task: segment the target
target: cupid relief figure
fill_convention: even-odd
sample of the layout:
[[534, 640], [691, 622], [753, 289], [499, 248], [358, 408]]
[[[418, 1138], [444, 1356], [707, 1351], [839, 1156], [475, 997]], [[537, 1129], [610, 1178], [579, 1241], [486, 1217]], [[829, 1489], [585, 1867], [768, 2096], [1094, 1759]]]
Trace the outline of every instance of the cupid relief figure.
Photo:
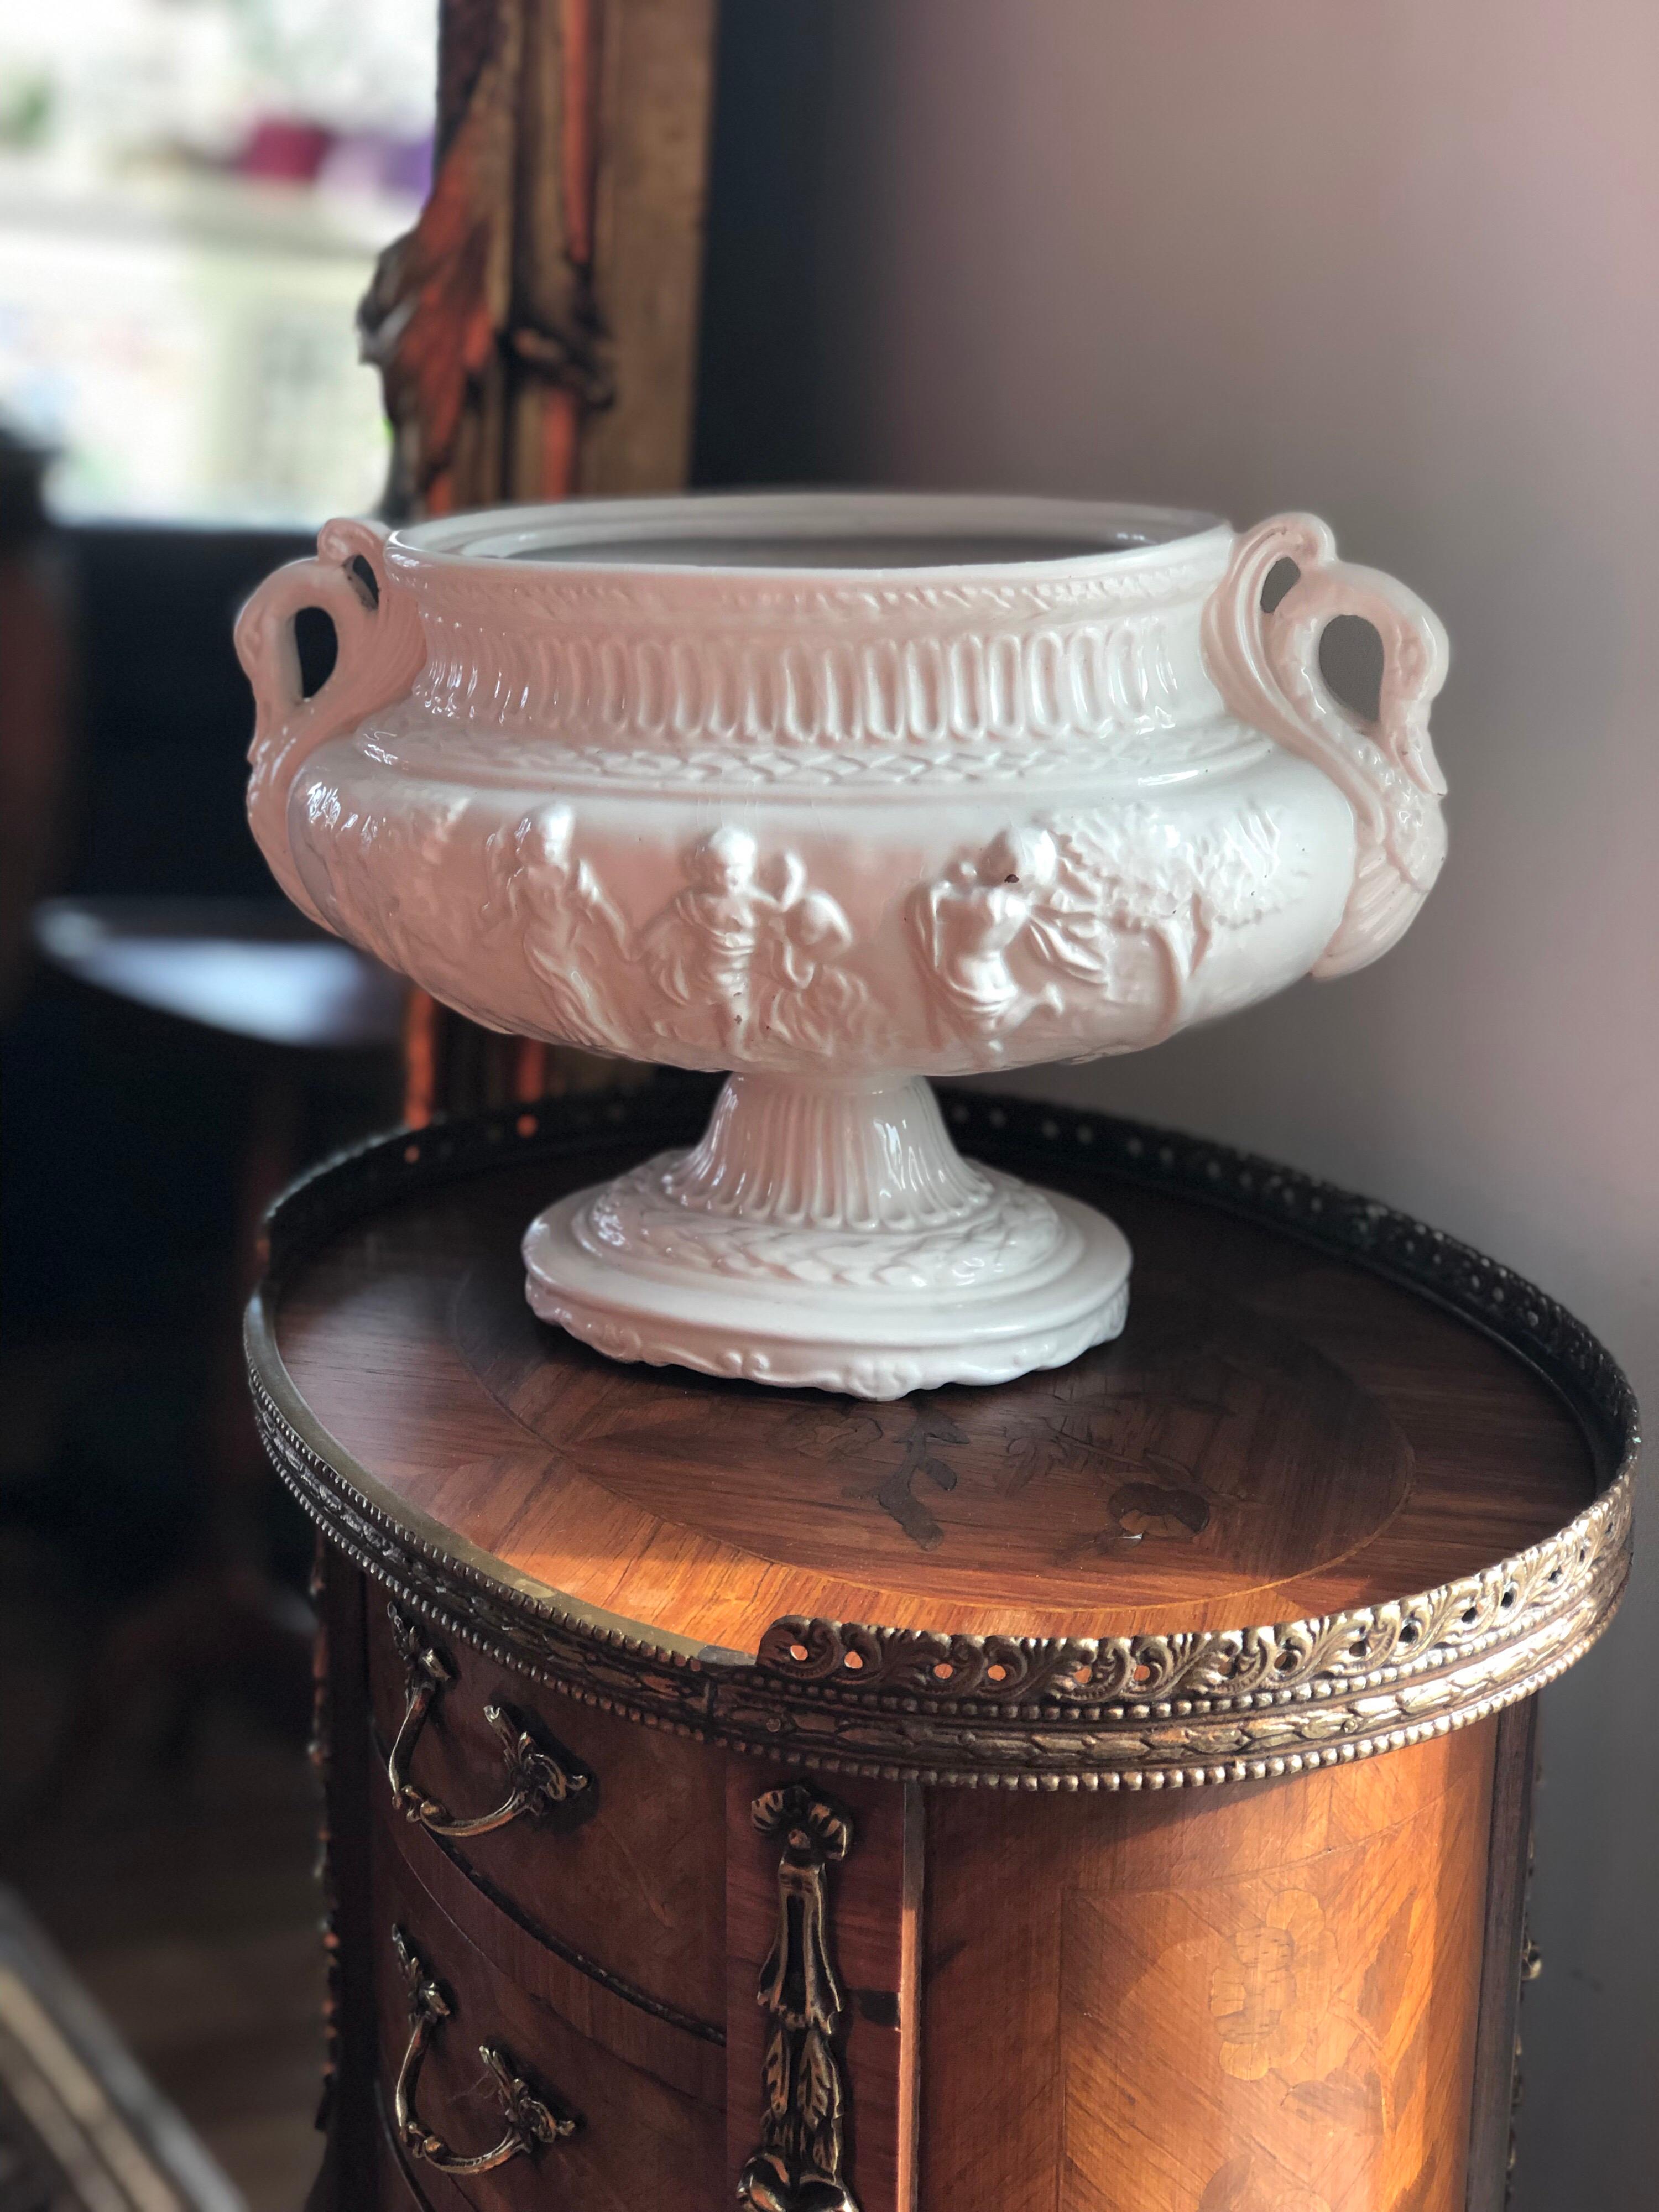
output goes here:
[[793, 854], [783, 856], [781, 884], [774, 890], [760, 881], [757, 843], [749, 831], [725, 826], [702, 839], [684, 860], [687, 883], [641, 933], [641, 949], [648, 971], [663, 996], [675, 1006], [706, 1014], [711, 1033], [698, 1039], [726, 1049], [737, 1045], [748, 1029], [752, 1010], [757, 968], [763, 943], [801, 888], [800, 866]]
[[685, 859], [686, 884], [641, 932], [641, 951], [647, 971], [664, 998], [702, 1025], [695, 1041], [724, 1053], [767, 1057], [767, 1048], [821, 1051], [850, 1043], [868, 1011], [865, 988], [840, 965], [854, 934], [838, 903], [823, 893], [806, 890], [802, 864], [792, 852], [781, 855], [769, 878], [763, 875], [756, 839], [744, 830], [725, 826], [703, 839]]
[[922, 975], [931, 985], [935, 1041], [950, 1030], [994, 1048], [1039, 1011], [1064, 1015], [1085, 992], [1097, 1020], [1103, 1000], [1121, 1012], [1121, 1030], [1105, 1048], [1125, 1049], [1155, 1042], [1179, 1024], [1190, 978], [1204, 958], [1217, 926], [1243, 927], [1285, 902], [1298, 872], [1281, 859], [1276, 823], [1256, 810], [1244, 823], [1162, 848], [1137, 819], [1079, 817], [1054, 830], [1036, 825], [1003, 832], [975, 856], [957, 858], [941, 879], [917, 891], [909, 915]]
[[784, 908], [763, 945], [763, 976], [753, 1048], [763, 1056], [769, 1046], [819, 1054], [842, 1052], [872, 1044], [878, 1024], [865, 985], [840, 963], [853, 943], [853, 933], [839, 905], [825, 894], [808, 890]]
[[924, 972], [938, 985], [933, 1011], [966, 1036], [992, 1043], [1016, 1030], [1040, 1008], [1060, 1012], [1064, 1003], [1060, 984], [1051, 980], [1027, 981], [1030, 970], [1048, 968], [1093, 982], [1100, 978], [1100, 956], [1073, 934], [1059, 899], [1060, 855], [1054, 837], [1045, 830], [1027, 828], [1003, 832], [976, 857], [957, 860], [943, 880], [921, 887], [913, 901], [909, 917]]
[[787, 852], [765, 870], [754, 836], [736, 826], [714, 830], [683, 856], [685, 884], [636, 932], [611, 898], [591, 863], [573, 852], [574, 812], [562, 802], [545, 807], [496, 832], [486, 843], [485, 935], [513, 927], [538, 989], [536, 1024], [592, 1048], [624, 1054], [639, 1050], [641, 1024], [714, 1060], [825, 1052], [866, 1042], [872, 1012], [863, 985], [840, 965], [854, 936], [840, 905], [823, 893], [808, 890], [799, 858]]

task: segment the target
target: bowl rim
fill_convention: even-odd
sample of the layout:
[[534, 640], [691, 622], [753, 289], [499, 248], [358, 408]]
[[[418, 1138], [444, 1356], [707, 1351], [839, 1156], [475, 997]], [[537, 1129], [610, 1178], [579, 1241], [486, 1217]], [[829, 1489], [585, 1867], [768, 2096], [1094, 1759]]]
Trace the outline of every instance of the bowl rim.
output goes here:
[[[1206, 539], [1232, 540], [1230, 525], [1212, 513], [1133, 502], [1070, 499], [1020, 493], [769, 488], [641, 496], [585, 498], [525, 506], [499, 506], [398, 527], [388, 537], [388, 551], [399, 565], [498, 571], [512, 576], [617, 580], [631, 578], [893, 589], [1108, 578], [1133, 568], [1188, 560]], [[875, 540], [918, 533], [966, 537], [995, 532], [1054, 539], [1054, 556], [920, 563], [775, 562], [580, 558], [582, 549], [625, 547], [630, 537], [749, 538], [762, 526], [775, 536], [804, 540], [866, 534]]]

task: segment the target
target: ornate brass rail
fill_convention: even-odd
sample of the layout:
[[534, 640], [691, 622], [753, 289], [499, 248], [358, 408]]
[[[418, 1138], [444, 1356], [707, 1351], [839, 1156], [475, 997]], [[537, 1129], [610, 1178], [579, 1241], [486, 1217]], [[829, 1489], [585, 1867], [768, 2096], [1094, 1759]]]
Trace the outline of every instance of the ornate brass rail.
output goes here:
[[393, 1927], [392, 1941], [407, 1986], [410, 2036], [398, 2074], [394, 2092], [394, 2118], [398, 2137], [407, 2153], [449, 2174], [479, 2175], [574, 2132], [580, 2121], [532, 2091], [499, 2045], [480, 2045], [479, 2055], [493, 2077], [506, 2120], [505, 2132], [497, 2142], [481, 2153], [467, 2156], [453, 2151], [415, 2114], [414, 2100], [420, 2064], [437, 2027], [453, 2013], [447, 1993], [428, 1973], [423, 1962], [401, 1929]]
[[1420, 1742], [1529, 1698], [1581, 1656], [1612, 1619], [1629, 1573], [1638, 1422], [1630, 1385], [1603, 1346], [1542, 1291], [1465, 1245], [1374, 1201], [1249, 1155], [1150, 1126], [1013, 1098], [953, 1092], [948, 1115], [960, 1146], [977, 1159], [1033, 1175], [1096, 1173], [1252, 1222], [1433, 1300], [1535, 1370], [1589, 1439], [1603, 1487], [1564, 1528], [1521, 1553], [1419, 1594], [1289, 1622], [1102, 1638], [989, 1638], [788, 1616], [772, 1624], [754, 1667], [716, 1663], [642, 1623], [500, 1576], [497, 1564], [457, 1537], [441, 1542], [317, 1425], [282, 1360], [275, 1328], [284, 1277], [337, 1231], [375, 1207], [506, 1164], [563, 1163], [575, 1174], [626, 1143], [645, 1152], [696, 1140], [713, 1097], [708, 1083], [663, 1072], [637, 1096], [567, 1099], [544, 1118], [513, 1109], [385, 1139], [312, 1173], [270, 1216], [271, 1274], [248, 1310], [247, 1341], [256, 1416], [276, 1470], [336, 1547], [392, 1593], [509, 1667], [627, 1718], [770, 1761], [952, 1787], [1109, 1790], [1218, 1786], [1305, 1772]]
[[549, 1748], [536, 1741], [520, 1719], [507, 1709], [486, 1704], [483, 1716], [502, 1744], [507, 1778], [507, 1794], [495, 1808], [473, 1817], [459, 1817], [411, 1782], [409, 1771], [416, 1742], [438, 1696], [457, 1679], [453, 1664], [395, 1604], [388, 1607], [393, 1633], [406, 1670], [405, 1710], [387, 1759], [387, 1775], [393, 1796], [405, 1817], [435, 1835], [451, 1838], [477, 1837], [500, 1828], [525, 1814], [537, 1818], [592, 1790], [592, 1776], [563, 1747]]

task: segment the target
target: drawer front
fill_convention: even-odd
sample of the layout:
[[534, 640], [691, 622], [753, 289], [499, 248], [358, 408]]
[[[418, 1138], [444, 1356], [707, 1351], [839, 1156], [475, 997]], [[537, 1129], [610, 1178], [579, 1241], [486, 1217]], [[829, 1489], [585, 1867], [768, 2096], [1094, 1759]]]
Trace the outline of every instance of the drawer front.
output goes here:
[[465, 2212], [466, 2202], [452, 2183], [429, 2171], [417, 2183], [413, 2167], [396, 2146], [389, 2102], [378, 2117], [374, 2146], [374, 2212]]
[[528, 1926], [609, 1980], [671, 2013], [716, 2031], [725, 2014], [725, 1893], [723, 1758], [718, 1751], [594, 1711], [495, 1662], [371, 1592], [368, 1629], [370, 1686], [376, 1745], [384, 1759], [397, 1747], [401, 1796], [384, 1771], [377, 1782], [378, 1800], [414, 1855], [429, 1843]]
[[[592, 2040], [489, 1960], [442, 1911], [383, 1840], [375, 1858], [375, 1973], [382, 2101], [392, 2153], [412, 2188], [437, 2209], [463, 2204], [483, 2212], [514, 2212], [532, 2206], [568, 2212], [699, 2212], [724, 2198], [725, 2124], [720, 2104], [679, 2093]], [[409, 2121], [430, 2148], [430, 2156], [398, 2147], [397, 2093], [402, 2079]], [[489, 2170], [465, 2171], [465, 2164], [517, 2143]]]

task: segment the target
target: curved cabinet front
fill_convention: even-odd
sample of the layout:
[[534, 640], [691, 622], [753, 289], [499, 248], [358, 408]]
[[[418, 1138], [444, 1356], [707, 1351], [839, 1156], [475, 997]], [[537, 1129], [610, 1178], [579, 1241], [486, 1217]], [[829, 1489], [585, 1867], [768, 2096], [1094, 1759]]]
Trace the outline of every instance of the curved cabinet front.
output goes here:
[[[423, 1867], [440, 1855], [479, 1893], [480, 1909], [503, 1909], [594, 1980], [690, 2030], [719, 2033], [725, 2007], [723, 1784], [720, 1762], [685, 1741], [626, 1723], [525, 1677], [374, 1591], [368, 1605], [368, 1648], [373, 1711], [377, 1810], [402, 1851]], [[513, 1761], [507, 1735], [528, 1738], [540, 1759], [580, 1787], [542, 1795], [518, 1815], [470, 1836], [444, 1833], [444, 1823], [422, 1822], [416, 1797], [455, 1815], [454, 1826], [486, 1808], [500, 1808], [513, 1794]], [[414, 1630], [421, 1652], [434, 1654], [452, 1678], [433, 1700], [398, 1772], [406, 1778], [401, 1794], [387, 1769], [409, 1710], [412, 1666], [399, 1622]]]
[[[723, 2201], [726, 2149], [722, 2103], [671, 2085], [580, 2029], [536, 1986], [533, 1963], [494, 1960], [449, 1917], [397, 1853], [382, 1844], [374, 1873], [380, 2104], [389, 2145], [410, 2185], [438, 2208], [453, 2201], [493, 2212], [532, 2204], [581, 2212], [618, 2207], [713, 2206]], [[440, 1991], [447, 2013], [428, 2035], [412, 2069], [409, 1958], [411, 1954]], [[414, 2125], [400, 2123], [398, 2085]], [[695, 2051], [683, 2071], [696, 2080]], [[517, 2136], [510, 2154], [495, 2154]], [[520, 2092], [510, 2106], [507, 2085]]]
[[1475, 2081], [1498, 1722], [1488, 1722], [1376, 1760], [1328, 1768], [1300, 1779], [1174, 1796], [1019, 1798], [980, 1793], [932, 1792], [927, 1804], [921, 2212], [976, 2206], [1026, 2212], [1466, 2212], [1467, 2156]]

